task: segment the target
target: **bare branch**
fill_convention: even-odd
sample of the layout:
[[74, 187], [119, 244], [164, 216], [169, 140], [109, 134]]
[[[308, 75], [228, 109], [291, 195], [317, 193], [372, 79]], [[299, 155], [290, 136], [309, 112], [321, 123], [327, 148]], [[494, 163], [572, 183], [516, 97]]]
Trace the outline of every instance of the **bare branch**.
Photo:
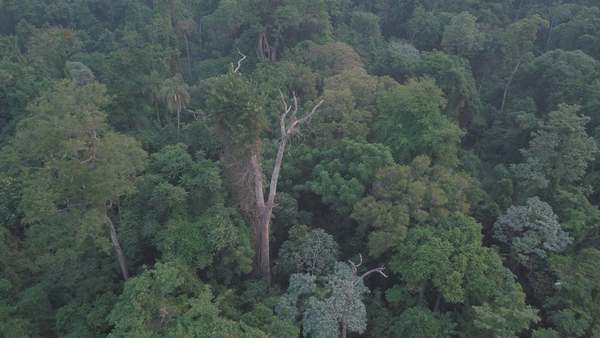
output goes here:
[[384, 278], [388, 278], [388, 274], [387, 276], [384, 271], [385, 270], [384, 266], [380, 266], [382, 267], [375, 268], [368, 271], [363, 274], [358, 278], [356, 279], [355, 283], [357, 283], [365, 278], [371, 274], [376, 273], [377, 273], [384, 277]]
[[281, 136], [282, 138], [286, 137], [286, 126], [285, 126], [288, 113], [291, 111], [292, 107], [288, 105], [286, 100], [282, 91], [281, 90], [279, 91], [284, 110], [281, 116], [280, 121], [280, 128]]
[[298, 99], [295, 92], [292, 92], [293, 98], [293, 104], [294, 110], [292, 115], [294, 118], [297, 114], [298, 110]]
[[324, 103], [323, 99], [316, 104], [310, 112], [303, 117], [294, 121], [293, 121], [292, 125], [288, 128], [288, 133], [293, 133], [298, 126], [310, 120], [314, 114], [318, 111], [319, 107]]
[[348, 260], [353, 270], [353, 273], [356, 274], [359, 266], [362, 265], [362, 260], [363, 262], [362, 256], [363, 255], [359, 253], [359, 262], [360, 263], [356, 264], [350, 260]]
[[238, 73], [238, 72], [241, 67], [242, 62], [248, 57], [242, 53], [238, 50], [238, 54], [243, 57], [239, 60], [238, 59], [237, 65], [234, 69], [232, 63], [232, 68], [234, 73]]

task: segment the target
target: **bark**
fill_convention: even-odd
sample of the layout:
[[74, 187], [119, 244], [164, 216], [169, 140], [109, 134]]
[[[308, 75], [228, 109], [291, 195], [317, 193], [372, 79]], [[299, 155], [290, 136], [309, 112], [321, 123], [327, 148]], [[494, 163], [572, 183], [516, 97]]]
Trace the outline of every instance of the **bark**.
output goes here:
[[347, 336], [347, 323], [345, 322], [344, 321], [341, 325], [341, 338], [346, 338]]
[[127, 281], [129, 277], [125, 257], [122, 250], [121, 246], [119, 242], [116, 230], [114, 224], [108, 215], [109, 214], [105, 214], [105, 220], [108, 227], [111, 241], [116, 254], [121, 271], [123, 279]]

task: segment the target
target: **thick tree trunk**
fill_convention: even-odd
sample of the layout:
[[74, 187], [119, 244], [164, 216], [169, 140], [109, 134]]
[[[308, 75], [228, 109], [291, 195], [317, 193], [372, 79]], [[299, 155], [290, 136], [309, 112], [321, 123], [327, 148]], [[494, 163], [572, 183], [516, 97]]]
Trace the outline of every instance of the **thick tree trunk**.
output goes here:
[[129, 277], [125, 258], [122, 249], [120, 245], [115, 227], [113, 223], [108, 214], [105, 214], [105, 220], [107, 225], [109, 229], [110, 238], [118, 260], [120, 267], [123, 279], [126, 281]]
[[258, 239], [256, 257], [257, 255], [257, 271], [264, 280], [267, 285], [271, 285], [270, 253], [270, 218], [264, 217], [261, 222]]

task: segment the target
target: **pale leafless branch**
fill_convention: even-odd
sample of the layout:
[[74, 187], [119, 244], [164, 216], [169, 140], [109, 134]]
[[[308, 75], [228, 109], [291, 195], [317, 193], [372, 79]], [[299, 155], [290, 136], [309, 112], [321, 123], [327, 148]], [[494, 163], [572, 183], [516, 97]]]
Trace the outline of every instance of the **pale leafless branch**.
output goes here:
[[377, 273], [384, 277], [384, 278], [388, 278], [388, 274], [387, 276], [384, 271], [385, 270], [384, 266], [380, 266], [382, 267], [375, 268], [368, 271], [361, 275], [356, 281], [357, 284], [358, 282], [358, 281], [362, 280], [369, 275], [373, 273]]
[[242, 53], [238, 50], [238, 53], [241, 57], [242, 58], [237, 61], [237, 65], [234, 69], [232, 63], [232, 68], [234, 73], [237, 73], [241, 67], [242, 63], [247, 57], [247, 56]]
[[360, 267], [361, 266], [363, 261], [362, 254], [359, 254], [359, 262], [360, 263], [356, 264], [350, 260], [348, 260], [353, 270], [353, 273], [356, 274], [359, 266]]
[[[354, 283], [356, 284], [358, 283], [371, 274], [376, 273], [377, 273], [384, 277], [384, 278], [388, 278], [388, 274], [387, 276], [384, 271], [385, 270], [384, 265], [380, 267], [374, 268], [369, 270], [361, 275], [362, 276], [357, 277]], [[357, 275], [358, 267], [362, 266], [363, 260], [362, 256], [363, 255], [359, 254], [359, 260], [358, 264], [354, 263], [353, 261], [349, 260], [348, 261], [352, 269], [355, 276]]]
[[321, 105], [322, 105], [324, 101], [320, 100], [313, 108], [310, 112], [301, 118], [293, 121], [291, 125], [288, 129], [290, 133], [293, 133], [298, 126], [309, 121], [314, 115], [318, 110]]

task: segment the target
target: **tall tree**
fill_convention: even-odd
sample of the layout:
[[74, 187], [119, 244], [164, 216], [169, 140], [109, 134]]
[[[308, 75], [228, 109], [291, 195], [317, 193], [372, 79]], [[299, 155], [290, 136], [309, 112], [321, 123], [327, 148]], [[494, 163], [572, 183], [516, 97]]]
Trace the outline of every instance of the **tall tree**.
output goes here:
[[589, 120], [587, 116], [579, 115], [579, 106], [559, 105], [558, 109], [550, 113], [540, 129], [534, 133], [528, 147], [521, 150], [524, 160], [523, 162], [512, 166], [518, 178], [525, 180], [527, 189], [564, 187], [578, 183], [585, 174], [589, 164], [594, 159], [598, 149], [595, 140], [587, 134], [585, 126]]
[[270, 245], [270, 227], [280, 173], [287, 144], [293, 136], [299, 132], [300, 127], [312, 118], [319, 108], [323, 101], [317, 102], [310, 111], [302, 116], [297, 115], [300, 108], [297, 96], [294, 93], [291, 104], [282, 92], [281, 101], [283, 110], [279, 117], [279, 129], [280, 135], [267, 195], [265, 197], [264, 175], [261, 163], [261, 134], [265, 119], [257, 91], [250, 82], [245, 79], [238, 73], [240, 62], [237, 67], [231, 72], [215, 80], [208, 101], [208, 106], [212, 109], [225, 145], [224, 154], [230, 180], [242, 210], [252, 227], [252, 235], [255, 247], [257, 271], [269, 285], [271, 281]]
[[189, 105], [191, 97], [188, 91], [188, 87], [180, 73], [174, 76], [174, 77], [164, 80], [160, 89], [160, 96], [172, 113], [176, 113], [177, 127], [177, 133], [179, 134], [180, 130], [181, 116], [182, 111]]
[[571, 241], [567, 233], [563, 231], [557, 217], [550, 206], [536, 197], [527, 200], [527, 205], [523, 206], [511, 206], [498, 220], [494, 225], [494, 237], [500, 241], [509, 245], [511, 257], [517, 262], [526, 266], [531, 266], [531, 261], [534, 257], [543, 259], [547, 257], [548, 253], [563, 251]]
[[73, 240], [78, 238], [80, 243], [89, 237], [104, 248], [106, 244], [103, 227], [107, 227], [110, 241], [113, 247], [124, 279], [128, 279], [128, 270], [113, 219], [119, 199], [133, 190], [135, 177], [142, 170], [146, 154], [134, 139], [111, 131], [106, 122], [106, 114], [101, 110], [108, 102], [103, 85], [95, 82], [81, 86], [71, 82], [64, 81], [56, 84], [52, 90], [45, 93], [30, 107], [31, 116], [19, 123], [12, 145], [15, 157], [25, 176], [25, 186], [21, 203], [27, 223], [42, 227], [73, 227]]
[[548, 21], [537, 15], [522, 19], [508, 26], [502, 37], [500, 50], [504, 56], [503, 65], [503, 69], [504, 88], [500, 108], [500, 112], [504, 111], [505, 106], [512, 83], [515, 76], [523, 64], [532, 57], [534, 44], [537, 38], [538, 31], [543, 28], [548, 26]]

